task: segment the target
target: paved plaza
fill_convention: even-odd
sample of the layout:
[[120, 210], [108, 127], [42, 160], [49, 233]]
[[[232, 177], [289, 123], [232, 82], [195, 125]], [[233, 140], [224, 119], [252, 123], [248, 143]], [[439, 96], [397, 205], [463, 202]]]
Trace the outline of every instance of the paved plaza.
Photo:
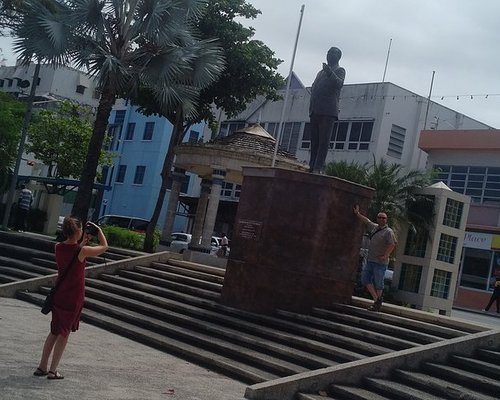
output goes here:
[[107, 400], [163, 400], [167, 399], [198, 400], [242, 400], [246, 385], [181, 359], [85, 323], [81, 323], [79, 331], [71, 335], [59, 369], [66, 379], [52, 382], [44, 377], [34, 377], [32, 374], [38, 363], [43, 343], [49, 330], [50, 314], [46, 316], [40, 313], [39, 307], [20, 300], [0, 297], [0, 400], [36, 399], [41, 400], [94, 399]]

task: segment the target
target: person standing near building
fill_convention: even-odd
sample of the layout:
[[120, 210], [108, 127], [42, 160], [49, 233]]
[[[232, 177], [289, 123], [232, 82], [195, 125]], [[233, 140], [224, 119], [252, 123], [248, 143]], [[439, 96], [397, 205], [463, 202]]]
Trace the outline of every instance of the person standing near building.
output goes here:
[[384, 277], [389, 261], [390, 255], [397, 243], [395, 235], [392, 229], [387, 225], [387, 215], [383, 212], [378, 212], [376, 224], [359, 212], [359, 205], [356, 205], [353, 210], [358, 219], [366, 225], [370, 232], [369, 236], [370, 240], [366, 265], [362, 268], [361, 281], [372, 297], [374, 302], [368, 309], [372, 311], [379, 311], [383, 300], [382, 296], [384, 285]]
[[319, 173], [323, 169], [335, 121], [338, 121], [340, 93], [344, 83], [346, 73], [344, 68], [339, 66], [339, 62], [342, 55], [341, 50], [336, 47], [331, 47], [327, 54], [327, 63], [323, 63], [323, 68], [319, 71], [311, 88], [311, 94], [309, 110], [310, 119], [311, 155], [309, 164], [310, 168], [310, 172]]
[[33, 201], [33, 196], [31, 191], [24, 185], [21, 185], [21, 190], [19, 198], [18, 203], [16, 218], [16, 228], [19, 232], [23, 232], [25, 230], [26, 218], [30, 209], [31, 205]]
[[495, 302], [496, 300], [496, 312], [500, 314], [500, 277], [497, 277], [495, 283], [494, 290], [486, 307], [481, 311], [488, 312], [494, 301]]

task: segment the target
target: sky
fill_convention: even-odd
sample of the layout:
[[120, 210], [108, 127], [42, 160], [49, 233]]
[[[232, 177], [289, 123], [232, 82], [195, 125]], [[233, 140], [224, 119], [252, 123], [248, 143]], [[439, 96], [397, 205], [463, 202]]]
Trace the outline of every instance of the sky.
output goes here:
[[[346, 84], [377, 82], [382, 82], [390, 39], [392, 40], [385, 80], [425, 97], [429, 95], [433, 70], [435, 74], [432, 92], [432, 100], [496, 128], [500, 128], [500, 26], [497, 19], [500, 14], [500, 0], [349, 0], [341, 2], [334, 0], [246, 0], [263, 13], [255, 19], [243, 23], [255, 28], [255, 38], [264, 42], [283, 62], [278, 71], [287, 77], [291, 64], [293, 50], [299, 22], [301, 5], [305, 5], [302, 23], [293, 70], [306, 86], [310, 86], [326, 58], [326, 53], [331, 46], [339, 47], [344, 52], [340, 64], [346, 69]], [[10, 38], [0, 38], [0, 46], [9, 66], [15, 62], [15, 56], [12, 52]]]
[[326, 58], [326, 53], [331, 46], [339, 47], [344, 54], [339, 64], [346, 69], [346, 84], [377, 82], [382, 82], [390, 39], [392, 40], [385, 80], [425, 97], [429, 95], [433, 70], [435, 74], [432, 92], [432, 100], [496, 128], [500, 128], [500, 26], [498, 19], [500, 12], [500, 0], [349, 0], [345, 1], [327, 0], [248, 0], [251, 4], [262, 12], [258, 18], [245, 24], [255, 28], [255, 38], [261, 40], [276, 53], [277, 57], [284, 60], [278, 71], [286, 77], [290, 68], [295, 40], [299, 23], [301, 4], [305, 5], [302, 23], [293, 70], [306, 86], [310, 86]]

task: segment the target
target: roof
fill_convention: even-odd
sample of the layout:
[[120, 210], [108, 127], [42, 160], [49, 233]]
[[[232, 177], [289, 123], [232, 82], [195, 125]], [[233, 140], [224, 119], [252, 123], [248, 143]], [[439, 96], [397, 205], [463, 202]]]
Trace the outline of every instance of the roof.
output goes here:
[[245, 127], [234, 132], [233, 134], [242, 133], [253, 135], [265, 138], [270, 140], [274, 142], [275, 144], [276, 140], [276, 139], [264, 129], [261, 125], [257, 124], [247, 127]]
[[428, 187], [430, 188], [439, 189], [443, 189], [451, 191], [451, 190], [444, 182], [440, 181], [438, 182], [433, 184]]
[[[219, 146], [237, 148], [239, 153], [249, 153], [261, 155], [274, 155], [276, 139], [258, 124], [254, 124], [254, 125], [240, 129], [225, 137], [219, 137], [208, 143], [203, 145], [206, 147]], [[292, 160], [296, 160], [296, 157], [290, 153], [284, 150], [278, 148], [277, 155]]]
[[491, 151], [500, 150], [500, 129], [483, 129], [481, 130], [429, 130], [421, 131], [419, 142], [419, 148], [425, 151], [438, 150], [462, 150]]

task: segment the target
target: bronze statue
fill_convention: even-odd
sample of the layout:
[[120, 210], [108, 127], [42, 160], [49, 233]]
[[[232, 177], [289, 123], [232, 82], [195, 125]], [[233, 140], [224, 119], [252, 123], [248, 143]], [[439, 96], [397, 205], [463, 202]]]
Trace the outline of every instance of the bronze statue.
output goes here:
[[335, 47], [331, 47], [327, 54], [327, 63], [323, 63], [323, 68], [319, 71], [311, 88], [311, 97], [309, 110], [310, 120], [311, 149], [310, 168], [310, 172], [318, 173], [323, 169], [334, 124], [338, 120], [339, 106], [339, 100], [341, 89], [344, 83], [345, 75], [345, 69], [339, 66], [339, 61], [342, 55], [341, 50]]

